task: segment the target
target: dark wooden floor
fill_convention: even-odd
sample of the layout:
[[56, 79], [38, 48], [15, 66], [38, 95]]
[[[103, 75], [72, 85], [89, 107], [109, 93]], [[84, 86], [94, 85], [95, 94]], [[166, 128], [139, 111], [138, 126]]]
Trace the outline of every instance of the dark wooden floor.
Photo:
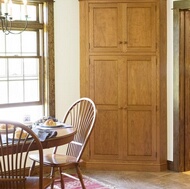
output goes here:
[[111, 186], [115, 186], [116, 189], [190, 189], [190, 172], [180, 172], [182, 173], [176, 172], [167, 171], [165, 172], [143, 172], [123, 171], [107, 171], [87, 170], [82, 170], [83, 174], [87, 176], [91, 177], [106, 184], [113, 185]]

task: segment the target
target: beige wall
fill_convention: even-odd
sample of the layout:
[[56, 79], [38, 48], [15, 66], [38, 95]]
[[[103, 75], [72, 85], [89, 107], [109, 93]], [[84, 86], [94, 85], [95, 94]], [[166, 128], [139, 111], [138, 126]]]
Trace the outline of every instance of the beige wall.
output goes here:
[[61, 120], [66, 110], [71, 103], [80, 97], [79, 84], [80, 83], [79, 78], [79, 2], [76, 0], [56, 0], [54, 4], [55, 12], [55, 80], [56, 86], [55, 84], [56, 98], [56, 117]]
[[[80, 96], [79, 81], [79, 4], [78, 0], [56, 0], [55, 3], [55, 58], [56, 72], [55, 76], [56, 82], [56, 116], [58, 119], [62, 119], [64, 113], [69, 105]], [[173, 81], [173, 46], [173, 14], [172, 10], [173, 4], [173, 0], [167, 0], [168, 8], [168, 19], [167, 17], [168, 25], [168, 56], [167, 60], [168, 64], [167, 68], [168, 70], [167, 74], [168, 94], [168, 155], [167, 153], [168, 160], [173, 161], [173, 99], [173, 89], [172, 85]]]

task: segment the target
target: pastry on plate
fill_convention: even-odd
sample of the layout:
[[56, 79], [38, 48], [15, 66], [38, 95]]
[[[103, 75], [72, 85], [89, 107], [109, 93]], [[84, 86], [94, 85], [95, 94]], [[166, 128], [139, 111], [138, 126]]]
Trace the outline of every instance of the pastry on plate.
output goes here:
[[44, 124], [46, 126], [56, 126], [56, 122], [53, 121], [53, 119], [49, 119], [45, 121]]
[[21, 134], [21, 130], [16, 130], [15, 133], [15, 138], [18, 139], [20, 138], [20, 134], [21, 136], [21, 139], [25, 139], [27, 137], [27, 133], [23, 131], [22, 134], [22, 136]]
[[8, 130], [12, 130], [14, 126], [10, 124], [5, 125], [7, 124], [0, 124], [0, 130], [6, 130], [6, 126], [8, 129]]

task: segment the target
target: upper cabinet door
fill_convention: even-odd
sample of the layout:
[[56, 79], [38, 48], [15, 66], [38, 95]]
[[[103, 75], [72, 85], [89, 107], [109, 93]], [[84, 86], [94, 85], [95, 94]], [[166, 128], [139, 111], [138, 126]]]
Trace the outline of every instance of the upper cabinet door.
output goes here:
[[104, 51], [104, 52], [108, 51], [109, 52], [120, 52], [122, 47], [122, 41], [121, 20], [121, 11], [118, 3], [112, 3], [110, 4], [90, 4], [89, 7], [89, 31], [90, 45], [89, 43], [90, 52]]
[[124, 47], [124, 51], [129, 51], [127, 52], [136, 51], [152, 51], [152, 52], [156, 50], [156, 21], [157, 23], [156, 16], [156, 5], [153, 3], [126, 3], [128, 4], [123, 4], [122, 9], [123, 7], [123, 28], [124, 44], [126, 44]]
[[156, 17], [156, 7], [155, 3], [110, 3], [106, 4], [96, 3], [94, 4], [89, 4], [89, 41], [90, 39], [89, 50], [91, 52], [120, 52], [124, 53], [129, 52], [135, 52], [139, 51], [146, 52], [155, 52], [156, 48], [156, 26], [157, 22]]

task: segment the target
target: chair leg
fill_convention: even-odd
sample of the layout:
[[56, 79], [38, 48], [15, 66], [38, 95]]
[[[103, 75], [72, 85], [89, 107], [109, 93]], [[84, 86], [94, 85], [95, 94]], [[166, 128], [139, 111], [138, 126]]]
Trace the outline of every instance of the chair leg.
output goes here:
[[62, 170], [60, 166], [59, 168], [59, 172], [61, 185], [61, 189], [65, 189], [64, 178], [63, 180]]
[[76, 169], [76, 171], [78, 175], [78, 177], [80, 181], [82, 188], [82, 189], [86, 189], [85, 185], [84, 184], [82, 174], [79, 166], [77, 164]]
[[55, 175], [55, 168], [53, 167], [51, 167], [50, 178], [52, 178], [52, 180], [51, 189], [55, 188], [54, 187], [54, 181], [55, 177], [54, 179]]
[[31, 166], [29, 170], [29, 176], [32, 176], [33, 172], [34, 172], [35, 164], [37, 162], [33, 161]]

